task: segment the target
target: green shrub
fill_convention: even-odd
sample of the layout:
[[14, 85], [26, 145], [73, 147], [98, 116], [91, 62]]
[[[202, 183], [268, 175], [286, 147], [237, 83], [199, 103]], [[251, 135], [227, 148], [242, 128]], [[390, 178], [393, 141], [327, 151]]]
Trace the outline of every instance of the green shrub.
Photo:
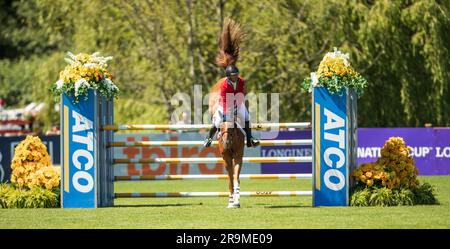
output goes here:
[[353, 206], [369, 206], [369, 199], [372, 193], [371, 192], [369, 188], [361, 188], [357, 190], [355, 190], [351, 196], [350, 205]]
[[8, 194], [12, 189], [10, 185], [5, 183], [6, 184], [0, 184], [0, 208], [7, 208], [7, 196]]
[[0, 204], [2, 208], [53, 208], [60, 207], [59, 189], [49, 190], [38, 187], [34, 187], [29, 190], [19, 188], [15, 189], [9, 185], [3, 183], [0, 187]]
[[414, 194], [411, 190], [404, 188], [403, 189], [397, 190], [394, 191], [394, 195], [397, 203], [397, 205], [414, 205]]
[[397, 200], [392, 190], [387, 188], [374, 188], [371, 195], [369, 199], [369, 205], [372, 206], [392, 206], [397, 205]]
[[25, 207], [25, 203], [27, 196], [26, 192], [28, 191], [24, 189], [16, 188], [18, 189], [12, 189], [8, 192], [6, 196], [6, 200], [7, 208], [23, 208]]
[[414, 200], [415, 204], [421, 205], [424, 204], [437, 204], [439, 203], [436, 197], [436, 188], [428, 183], [424, 183], [411, 190], [414, 194]]
[[396, 189], [390, 189], [385, 187], [381, 188], [375, 187], [369, 187], [355, 186], [351, 195], [350, 206], [388, 206], [407, 205], [412, 206], [412, 205], [435, 204], [439, 203], [436, 197], [436, 193], [435, 187], [427, 183], [425, 183], [411, 189], [406, 188]]

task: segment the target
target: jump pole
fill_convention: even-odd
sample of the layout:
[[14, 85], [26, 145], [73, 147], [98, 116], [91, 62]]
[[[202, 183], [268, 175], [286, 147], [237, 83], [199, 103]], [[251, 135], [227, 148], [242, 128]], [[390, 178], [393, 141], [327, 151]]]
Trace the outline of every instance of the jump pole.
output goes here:
[[[114, 146], [114, 131], [122, 129], [174, 129], [179, 127], [163, 125], [151, 125], [115, 126], [113, 120], [113, 101], [107, 100], [99, 95], [93, 90], [89, 90], [87, 99], [82, 98], [75, 105], [71, 97], [63, 94], [61, 98], [61, 159], [62, 163], [61, 188], [61, 208], [91, 208], [113, 206], [115, 197], [113, 184], [114, 180], [114, 173], [113, 169], [114, 159], [113, 150]], [[256, 128], [285, 127], [290, 127], [294, 126], [303, 128], [311, 127], [313, 132], [312, 141], [312, 171], [313, 187], [312, 185], [313, 206], [349, 206], [349, 175], [352, 169], [356, 167], [357, 130], [356, 95], [354, 91], [345, 89], [341, 95], [331, 94], [323, 87], [315, 87], [313, 91], [312, 106], [312, 122], [257, 125]], [[197, 129], [201, 129], [205, 125], [198, 125]]]

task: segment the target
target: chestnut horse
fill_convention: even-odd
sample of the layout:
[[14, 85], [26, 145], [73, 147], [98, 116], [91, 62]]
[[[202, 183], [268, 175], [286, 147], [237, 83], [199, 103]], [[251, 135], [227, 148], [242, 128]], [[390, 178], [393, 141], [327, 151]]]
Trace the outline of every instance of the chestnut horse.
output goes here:
[[218, 138], [219, 150], [222, 157], [225, 163], [225, 166], [228, 174], [229, 188], [230, 194], [229, 199], [228, 208], [240, 208], [240, 202], [239, 185], [240, 181], [239, 178], [242, 167], [243, 158], [244, 152], [244, 146], [245, 136], [242, 130], [237, 126], [236, 122], [231, 122], [222, 122], [220, 126], [220, 130]]

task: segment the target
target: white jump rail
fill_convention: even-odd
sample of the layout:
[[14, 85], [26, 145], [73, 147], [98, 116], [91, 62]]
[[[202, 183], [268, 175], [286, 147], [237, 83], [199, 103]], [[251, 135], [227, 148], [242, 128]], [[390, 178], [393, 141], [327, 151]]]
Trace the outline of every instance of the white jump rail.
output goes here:
[[[193, 124], [189, 125], [179, 124], [121, 124], [117, 125], [106, 125], [101, 128], [106, 131], [131, 130], [192, 130], [209, 129], [211, 126], [211, 124]], [[258, 123], [252, 124], [252, 128], [255, 129], [281, 128], [295, 128], [302, 129], [311, 128], [311, 122], [294, 122], [292, 123]]]
[[[112, 164], [123, 164], [134, 163], [138, 164], [145, 163], [143, 164], [150, 163], [222, 163], [225, 161], [221, 158], [215, 157], [207, 157], [205, 158], [160, 158], [138, 159], [114, 159]], [[289, 162], [312, 162], [312, 157], [308, 156], [304, 157], [244, 157], [243, 160], [244, 163], [273, 163], [280, 162], [278, 163]]]
[[[142, 176], [115, 176], [115, 181], [139, 181], [168, 180], [196, 180], [221, 179], [223, 180], [228, 179], [228, 175], [222, 174], [211, 174], [209, 175], [169, 175], [147, 176], [148, 175]], [[260, 179], [312, 179], [312, 174], [241, 174], [239, 179], [253, 179], [251, 180]]]
[[[180, 147], [185, 146], [202, 146], [204, 143], [204, 141], [140, 141], [138, 142], [113, 142], [107, 145], [110, 147], [141, 147], [162, 146]], [[294, 139], [292, 140], [260, 140], [260, 145], [267, 146], [295, 145], [297, 146], [302, 145], [312, 145], [312, 139]], [[218, 145], [218, 141], [213, 141], [211, 145]]]
[[[230, 192], [156, 192], [154, 193], [115, 193], [115, 198], [152, 198], [173, 197], [228, 197]], [[255, 192], [240, 192], [240, 196], [257, 197], [279, 197], [283, 196], [287, 197], [292, 196], [311, 196], [313, 191], [263, 191], [259, 192], [257, 191]]]

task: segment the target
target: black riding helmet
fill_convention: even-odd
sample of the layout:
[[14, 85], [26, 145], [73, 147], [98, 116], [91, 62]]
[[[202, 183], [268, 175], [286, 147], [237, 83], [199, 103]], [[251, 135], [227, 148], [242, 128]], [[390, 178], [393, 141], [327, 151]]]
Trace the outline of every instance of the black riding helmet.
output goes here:
[[239, 71], [237, 67], [234, 64], [232, 65], [227, 66], [225, 70], [226, 72], [226, 76], [229, 78], [234, 75], [238, 75], [239, 73]]

